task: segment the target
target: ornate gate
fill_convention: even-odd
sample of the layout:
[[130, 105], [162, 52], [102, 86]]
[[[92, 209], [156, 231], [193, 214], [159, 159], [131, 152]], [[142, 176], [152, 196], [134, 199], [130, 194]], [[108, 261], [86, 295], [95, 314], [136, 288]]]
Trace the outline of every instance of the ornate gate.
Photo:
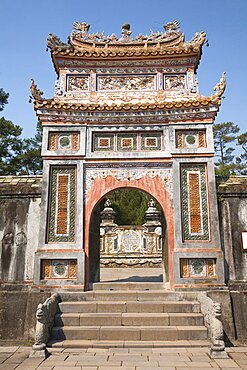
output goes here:
[[39, 247], [36, 253], [34, 282], [39, 285], [62, 286], [69, 288], [73, 286], [87, 287], [89, 283], [90, 261], [94, 256], [90, 244], [90, 224], [94, 208], [112, 190], [128, 187], [142, 190], [150, 194], [161, 206], [167, 222], [169, 281], [173, 288], [187, 287], [218, 286], [224, 284], [223, 257], [220, 244], [215, 186], [212, 127], [225, 87], [225, 75], [223, 74], [212, 95], [207, 97], [200, 95], [195, 74], [206, 37], [204, 32], [197, 33], [190, 41], [186, 42], [177, 22], [169, 22], [164, 27], [164, 31], [145, 36], [131, 37], [130, 25], [123, 25], [121, 37], [89, 33], [89, 24], [76, 22], [68, 43], [64, 43], [56, 36], [49, 34], [48, 45], [58, 77], [55, 86], [55, 97], [46, 100], [32, 79], [31, 90], [35, 110], [43, 127], [43, 139], [42, 154], [44, 162], [43, 192]]

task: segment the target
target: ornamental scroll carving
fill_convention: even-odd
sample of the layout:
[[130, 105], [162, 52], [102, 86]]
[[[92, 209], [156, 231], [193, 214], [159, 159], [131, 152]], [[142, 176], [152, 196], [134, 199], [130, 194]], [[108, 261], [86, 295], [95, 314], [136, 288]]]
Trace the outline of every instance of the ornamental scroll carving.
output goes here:
[[154, 90], [155, 88], [155, 76], [153, 75], [146, 75], [142, 76], [138, 75], [126, 76], [118, 76], [114, 75], [116, 76], [99, 76], [98, 79], [98, 90]]
[[105, 169], [90, 169], [90, 168], [86, 170], [86, 193], [90, 191], [96, 178], [104, 179], [109, 176], [115, 178], [120, 181], [130, 180], [128, 181], [138, 180], [148, 175], [151, 179], [155, 179], [156, 176], [160, 177], [164, 185], [164, 186], [170, 197], [172, 200], [173, 194], [172, 169], [168, 168], [160, 169], [155, 169], [139, 168], [131, 169], [127, 168], [111, 169], [103, 168]]

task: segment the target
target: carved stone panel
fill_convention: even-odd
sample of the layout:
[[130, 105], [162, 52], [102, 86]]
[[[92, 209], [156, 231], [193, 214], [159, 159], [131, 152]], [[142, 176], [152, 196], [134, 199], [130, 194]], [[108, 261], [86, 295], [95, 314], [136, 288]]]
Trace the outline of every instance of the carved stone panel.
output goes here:
[[97, 75], [97, 91], [108, 90], [123, 90], [121, 91], [130, 90], [156, 90], [156, 82], [155, 75], [136, 75], [130, 74], [132, 75]]

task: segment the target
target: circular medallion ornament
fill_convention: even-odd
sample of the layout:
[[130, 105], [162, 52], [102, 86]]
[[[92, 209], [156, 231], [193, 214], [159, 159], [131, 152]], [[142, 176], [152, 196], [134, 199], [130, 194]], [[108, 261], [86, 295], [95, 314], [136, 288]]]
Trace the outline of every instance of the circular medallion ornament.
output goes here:
[[71, 147], [70, 146], [70, 137], [66, 135], [67, 136], [63, 135], [65, 136], [61, 136], [59, 139], [59, 143], [60, 147], [65, 148]]
[[65, 265], [61, 263], [57, 263], [54, 267], [54, 271], [56, 275], [61, 276], [65, 275], [66, 271], [66, 267]]
[[185, 137], [186, 142], [188, 145], [192, 145], [195, 144], [196, 140], [196, 136], [191, 134], [190, 135], [186, 135], [186, 139]]
[[205, 276], [205, 272], [206, 267], [205, 260], [203, 259], [191, 259], [190, 261], [190, 265], [191, 275], [194, 276]]

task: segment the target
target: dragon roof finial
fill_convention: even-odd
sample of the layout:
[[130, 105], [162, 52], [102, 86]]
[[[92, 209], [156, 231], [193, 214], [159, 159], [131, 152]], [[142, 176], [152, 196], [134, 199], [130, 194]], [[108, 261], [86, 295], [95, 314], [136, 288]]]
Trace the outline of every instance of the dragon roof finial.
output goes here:
[[216, 92], [212, 95], [219, 97], [221, 97], [223, 94], [225, 90], [226, 86], [226, 72], [223, 72], [219, 82], [215, 85], [214, 89], [212, 89]]
[[36, 100], [40, 101], [44, 99], [43, 96], [42, 98], [43, 93], [39, 88], [38, 90], [36, 83], [35, 85], [34, 79], [31, 79], [30, 90], [31, 95], [30, 96], [29, 102], [33, 101], [31, 100]]

